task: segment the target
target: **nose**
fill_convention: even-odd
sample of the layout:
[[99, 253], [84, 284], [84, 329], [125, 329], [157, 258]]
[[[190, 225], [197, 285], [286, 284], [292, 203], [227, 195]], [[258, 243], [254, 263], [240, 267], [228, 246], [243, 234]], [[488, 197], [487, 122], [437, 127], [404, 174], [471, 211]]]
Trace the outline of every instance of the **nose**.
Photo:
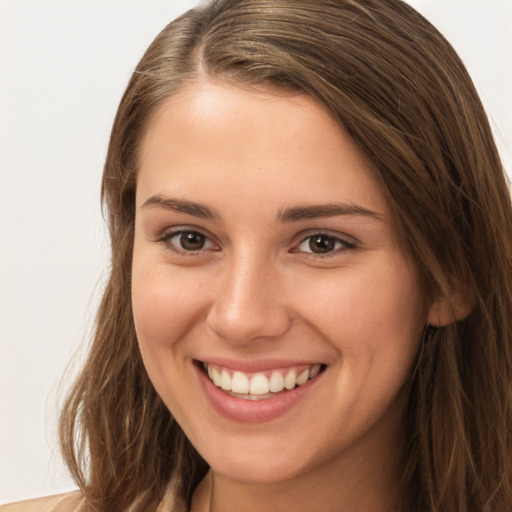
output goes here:
[[291, 323], [291, 319], [286, 307], [285, 290], [279, 273], [274, 264], [254, 257], [239, 257], [230, 262], [226, 262], [215, 287], [215, 295], [207, 317], [207, 325], [220, 337], [231, 344], [244, 345], [257, 340], [272, 339], [283, 335], [288, 329]]

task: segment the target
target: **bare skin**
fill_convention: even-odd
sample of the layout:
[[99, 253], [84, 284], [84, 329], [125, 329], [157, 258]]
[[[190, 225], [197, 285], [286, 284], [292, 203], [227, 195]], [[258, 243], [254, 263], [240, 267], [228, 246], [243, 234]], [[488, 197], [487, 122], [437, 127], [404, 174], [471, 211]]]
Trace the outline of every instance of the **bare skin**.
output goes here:
[[[210, 475], [195, 491], [192, 512], [338, 511], [351, 512], [393, 512], [398, 486], [402, 392], [417, 352], [424, 326], [439, 314], [439, 305], [428, 298], [414, 262], [398, 248], [391, 211], [373, 176], [373, 168], [346, 132], [309, 96], [280, 91], [245, 89], [224, 83], [203, 81], [192, 85], [171, 97], [152, 118], [141, 147], [133, 265], [132, 294], [135, 325], [145, 366], [156, 389], [197, 450], [211, 467]], [[225, 391], [206, 373], [214, 367], [229, 374], [277, 373], [320, 364], [321, 372], [299, 387], [263, 398]]]

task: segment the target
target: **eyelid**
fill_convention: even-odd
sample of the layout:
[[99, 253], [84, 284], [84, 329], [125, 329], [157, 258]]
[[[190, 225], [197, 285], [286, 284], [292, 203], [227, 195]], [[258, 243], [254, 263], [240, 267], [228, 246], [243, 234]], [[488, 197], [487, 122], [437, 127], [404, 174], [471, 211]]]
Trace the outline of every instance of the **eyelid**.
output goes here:
[[[311, 229], [301, 232], [294, 237], [296, 240], [289, 252], [302, 254], [307, 257], [318, 259], [327, 258], [331, 257], [343, 252], [356, 249], [360, 242], [353, 237], [344, 233], [334, 232], [327, 229]], [[156, 236], [155, 241], [163, 244], [165, 248], [179, 255], [192, 256], [220, 251], [220, 245], [211, 234], [207, 232], [203, 229], [192, 225], [181, 225], [164, 229], [161, 233]], [[317, 253], [308, 251], [300, 250], [299, 246], [314, 236], [323, 236], [330, 237], [343, 246], [325, 253]], [[171, 243], [171, 239], [185, 233], [196, 233], [204, 237], [209, 247], [193, 250], [180, 249], [177, 245]]]
[[[306, 232], [301, 232], [298, 236], [298, 241], [294, 245], [290, 252], [303, 254], [309, 257], [318, 258], [326, 258], [331, 257], [343, 252], [356, 249], [359, 245], [359, 241], [353, 237], [348, 235], [323, 229], [313, 229]], [[299, 250], [299, 246], [314, 236], [324, 236], [329, 237], [338, 241], [344, 246], [327, 253], [318, 253], [303, 251]]]
[[[156, 241], [160, 243], [164, 244], [165, 248], [179, 255], [191, 256], [206, 253], [219, 251], [219, 245], [210, 234], [207, 233], [202, 229], [195, 226], [185, 225], [177, 226], [163, 230], [161, 234], [157, 236]], [[212, 248], [202, 248], [195, 251], [193, 250], [189, 250], [181, 249], [171, 243], [171, 239], [185, 233], [195, 233], [204, 237], [206, 241], [214, 247]]]

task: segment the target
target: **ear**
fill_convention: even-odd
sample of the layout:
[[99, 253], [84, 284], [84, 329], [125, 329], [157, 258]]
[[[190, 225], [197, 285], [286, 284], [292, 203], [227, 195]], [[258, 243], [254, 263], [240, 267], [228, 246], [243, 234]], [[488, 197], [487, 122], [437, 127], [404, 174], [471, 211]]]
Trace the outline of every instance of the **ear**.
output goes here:
[[427, 322], [434, 327], [443, 327], [464, 319], [472, 312], [476, 304], [476, 296], [474, 291], [467, 286], [460, 285], [460, 283], [451, 287], [450, 293], [444, 293], [440, 292], [438, 296], [433, 300], [428, 312]]

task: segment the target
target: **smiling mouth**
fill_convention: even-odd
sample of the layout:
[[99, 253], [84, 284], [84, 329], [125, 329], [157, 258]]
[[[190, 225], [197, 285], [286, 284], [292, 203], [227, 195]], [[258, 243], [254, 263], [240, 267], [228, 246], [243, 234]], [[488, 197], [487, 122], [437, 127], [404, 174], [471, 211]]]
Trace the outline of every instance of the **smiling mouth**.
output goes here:
[[263, 372], [249, 373], [235, 370], [210, 363], [198, 361], [198, 365], [213, 384], [230, 395], [237, 398], [256, 401], [269, 399], [302, 386], [316, 377], [325, 370], [325, 364], [317, 364], [303, 365], [281, 369], [276, 369]]

